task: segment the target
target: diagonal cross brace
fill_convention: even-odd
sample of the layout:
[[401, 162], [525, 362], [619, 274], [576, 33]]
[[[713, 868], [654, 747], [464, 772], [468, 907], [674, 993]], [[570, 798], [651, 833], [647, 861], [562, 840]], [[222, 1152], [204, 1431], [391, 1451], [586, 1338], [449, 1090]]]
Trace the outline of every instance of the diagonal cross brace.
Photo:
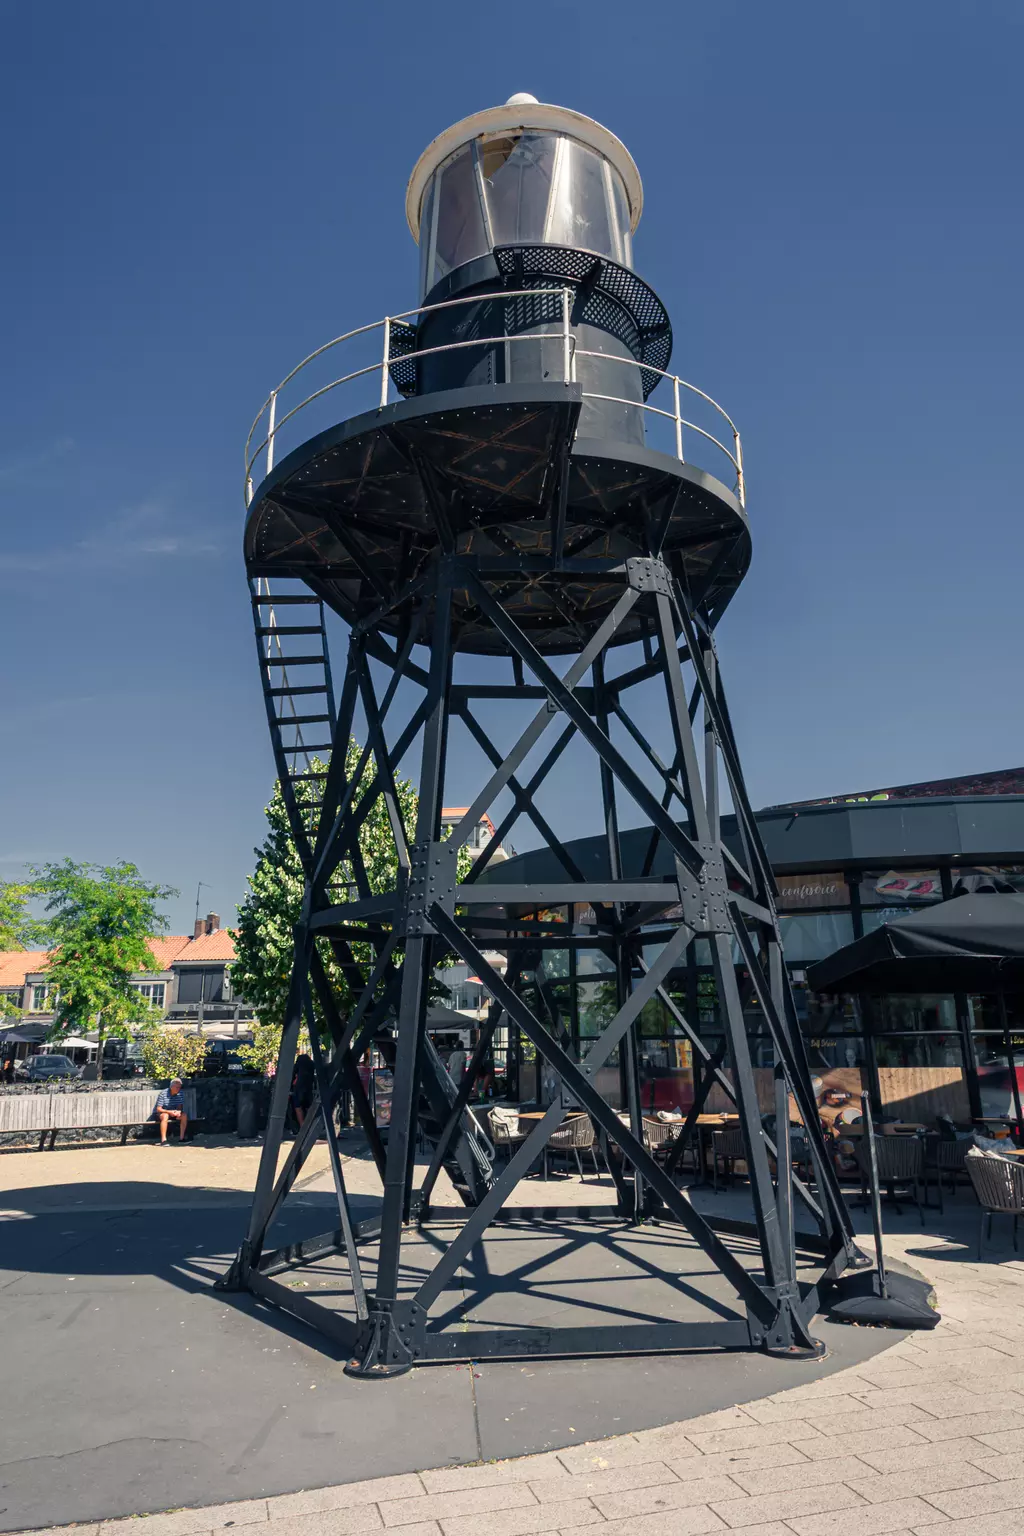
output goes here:
[[[461, 929], [435, 903], [431, 916], [439, 934], [455, 949], [557, 1073], [565, 1086], [598, 1124], [610, 1134], [633, 1165], [728, 1280], [753, 1314], [768, 1326], [779, 1311], [773, 1297], [758, 1284], [672, 1182], [643, 1145], [617, 1117], [593, 1086], [592, 1076], [616, 1046], [677, 961], [692, 935], [682, 924], [607, 1029], [596, 1039], [579, 1066], [564, 1052]], [[476, 1220], [470, 1222], [422, 1287], [420, 1295], [433, 1300], [479, 1237]], [[505, 1197], [504, 1174], [478, 1210], [489, 1213], [479, 1226], [484, 1228]], [[464, 1250], [448, 1263], [458, 1244]], [[434, 1283], [443, 1264], [445, 1271], [438, 1284]], [[537, 1129], [546, 1128], [551, 1110]], [[534, 1140], [534, 1132], [520, 1153]], [[562, 1114], [560, 1104], [552, 1108]], [[512, 1171], [516, 1158], [505, 1173]]]
[[[453, 832], [448, 842], [455, 851], [464, 844], [480, 820], [555, 717], [546, 703], [538, 712], [500, 767], [484, 787]], [[568, 670], [564, 679], [558, 681], [558, 686], [567, 697], [614, 635], [634, 606], [640, 595], [633, 589], [627, 589]], [[490, 608], [492, 604], [489, 594], [474, 578], [470, 577]]]
[[[677, 857], [694, 876], [699, 876], [705, 861], [692, 841], [671, 818], [637, 773], [573, 695], [572, 691], [554, 672], [524, 633], [493, 599], [488, 591], [472, 572], [468, 571], [465, 578], [473, 596], [492, 624], [509, 646], [547, 689], [552, 700], [575, 724], [582, 735], [665, 839]], [[632, 587], [629, 592], [639, 596]]]

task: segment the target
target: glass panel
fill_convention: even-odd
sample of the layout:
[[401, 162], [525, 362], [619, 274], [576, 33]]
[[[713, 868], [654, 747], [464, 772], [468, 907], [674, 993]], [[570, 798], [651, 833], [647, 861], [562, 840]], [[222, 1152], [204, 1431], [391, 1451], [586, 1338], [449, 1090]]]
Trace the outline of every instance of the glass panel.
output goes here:
[[202, 994], [203, 972], [198, 970], [184, 970], [179, 973], [178, 981], [177, 1000], [179, 1004], [198, 1003]]
[[581, 1038], [593, 1038], [600, 1034], [612, 1020], [618, 1010], [616, 984], [613, 978], [608, 980], [580, 982], [578, 986], [579, 1014], [579, 1029]]
[[421, 211], [419, 245], [420, 249], [420, 294], [425, 295], [429, 288], [433, 259], [432, 222], [433, 218], [435, 188], [437, 176], [429, 181], [424, 197]]
[[883, 1118], [932, 1126], [937, 1115], [949, 1115], [960, 1124], [970, 1124], [970, 1107], [964, 1075], [959, 1038], [954, 1033], [879, 1037], [875, 1041]]
[[641, 1104], [644, 1114], [653, 1114], [659, 1110], [679, 1109], [685, 1113], [694, 1100], [694, 1084], [691, 1046], [687, 1040], [644, 1038], [641, 1043], [639, 1064], [641, 1088]]
[[624, 187], [617, 173], [612, 170], [611, 175], [615, 214], [620, 244], [620, 254], [618, 258], [624, 265], [632, 267], [632, 253], [630, 220], [628, 202]]
[[428, 289], [455, 267], [485, 253], [489, 250], [476, 184], [471, 145], [458, 150], [443, 166], [436, 176], [437, 225], [433, 264]]
[[565, 140], [559, 159], [559, 170], [555, 195], [552, 201], [552, 216], [548, 222], [546, 238], [549, 242], [609, 255], [615, 255], [617, 244], [612, 238], [610, 214], [607, 201], [603, 158], [587, 147], [572, 140]]
[[852, 917], [847, 913], [819, 913], [784, 916], [780, 917], [780, 928], [786, 960], [791, 963], [806, 964], [825, 957], [853, 940]]
[[485, 137], [482, 147], [482, 164], [494, 242], [499, 245], [522, 242], [540, 242], [544, 240], [547, 210], [559, 140], [556, 135], [524, 132], [520, 135]]
[[860, 1095], [867, 1086], [864, 1070], [865, 1044], [863, 1038], [855, 1036], [823, 1036], [808, 1041], [808, 1053], [812, 1074], [812, 1085], [819, 1110], [820, 1119], [828, 1126], [835, 1121], [848, 1121], [861, 1114]]
[[864, 1024], [856, 998], [848, 994], [824, 994], [812, 992], [807, 985], [803, 972], [796, 972], [792, 978], [794, 999], [798, 1017], [808, 1040], [838, 1033], [864, 1033]]
[[957, 1028], [954, 1002], [951, 995], [913, 994], [893, 994], [872, 998], [872, 1005], [876, 1034], [907, 1031], [956, 1032]]
[[[982, 1114], [993, 1119], [1016, 1119], [1016, 1113], [1011, 1076], [1010, 1053], [1014, 1058], [1014, 1069], [1018, 1071], [1018, 1082], [1022, 1081], [1017, 1063], [1024, 1059], [1024, 1047], [1011, 1045], [1011, 1051], [1007, 1049], [1005, 1037], [1001, 1033], [992, 1035], [975, 1034], [975, 1047], [978, 1063], [978, 1082]], [[1011, 1036], [1011, 1041], [1020, 1038]]]

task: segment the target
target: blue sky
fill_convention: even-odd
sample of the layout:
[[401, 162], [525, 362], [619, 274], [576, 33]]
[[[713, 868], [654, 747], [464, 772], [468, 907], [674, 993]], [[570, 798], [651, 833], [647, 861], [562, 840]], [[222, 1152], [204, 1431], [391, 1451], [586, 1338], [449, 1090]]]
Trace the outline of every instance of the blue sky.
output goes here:
[[[1020, 699], [1022, 240], [1019, 99], [1024, 13], [1016, 0], [863, 0], [617, 4], [550, 0], [542, 7], [444, 7], [224, 0], [141, 6], [134, 0], [0, 0], [5, 53], [0, 436], [0, 589], [5, 641], [0, 878], [45, 858], [128, 859], [183, 892], [170, 910], [176, 930], [189, 925], [196, 888], [227, 919], [243, 890], [273, 773], [254, 660], [241, 555], [241, 456], [246, 429], [267, 389], [312, 347], [343, 330], [416, 302], [416, 257], [403, 214], [405, 179], [426, 141], [454, 120], [522, 89], [595, 115], [627, 142], [644, 176], [646, 203], [635, 263], [667, 303], [676, 329], [674, 367], [724, 402], [743, 430], [755, 551], [752, 569], [719, 633], [722, 662], [755, 805], [1024, 762]], [[592, 830], [587, 807], [563, 786], [564, 835]]]

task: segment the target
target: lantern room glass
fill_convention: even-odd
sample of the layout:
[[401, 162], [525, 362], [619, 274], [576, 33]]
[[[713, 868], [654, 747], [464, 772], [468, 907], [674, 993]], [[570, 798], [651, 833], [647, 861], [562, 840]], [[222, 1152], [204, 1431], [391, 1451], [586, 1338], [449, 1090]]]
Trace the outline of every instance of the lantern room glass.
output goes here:
[[428, 183], [420, 212], [421, 285], [424, 296], [452, 270], [505, 244], [555, 244], [594, 252], [630, 267], [632, 260], [629, 207], [623, 180], [610, 162], [596, 151], [571, 137], [550, 132], [525, 130], [513, 133], [483, 135], [458, 149], [441, 164]]

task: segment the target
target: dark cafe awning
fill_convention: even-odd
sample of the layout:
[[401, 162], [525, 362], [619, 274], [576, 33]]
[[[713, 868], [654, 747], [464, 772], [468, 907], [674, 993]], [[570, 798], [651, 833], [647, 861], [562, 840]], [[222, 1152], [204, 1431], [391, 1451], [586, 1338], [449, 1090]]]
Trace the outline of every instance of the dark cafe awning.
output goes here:
[[1024, 989], [1024, 895], [1018, 893], [968, 893], [890, 921], [807, 969], [807, 981], [812, 990], [828, 992], [940, 992], [963, 991], [988, 994]]

